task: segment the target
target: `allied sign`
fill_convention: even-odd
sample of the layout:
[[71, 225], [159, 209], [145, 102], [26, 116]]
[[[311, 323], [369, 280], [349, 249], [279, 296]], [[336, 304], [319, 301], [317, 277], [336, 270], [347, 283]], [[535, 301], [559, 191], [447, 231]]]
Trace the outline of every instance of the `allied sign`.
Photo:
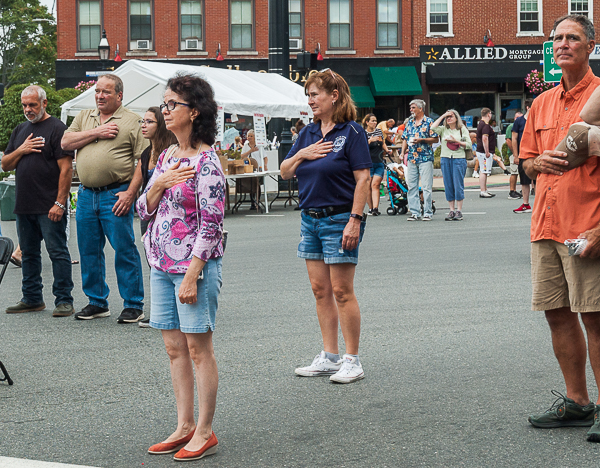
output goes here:
[[510, 62], [521, 61], [542, 61], [543, 53], [542, 45], [500, 45], [492, 47], [487, 47], [483, 45], [438, 46], [420, 46], [420, 58], [421, 62], [441, 63], [491, 61]]
[[600, 45], [596, 45], [593, 52], [592, 53], [589, 58], [591, 60], [600, 60]]
[[543, 57], [543, 73], [545, 82], [560, 82], [562, 75], [562, 71], [560, 67], [555, 63], [553, 52], [553, 41], [546, 41], [543, 45], [544, 54]]

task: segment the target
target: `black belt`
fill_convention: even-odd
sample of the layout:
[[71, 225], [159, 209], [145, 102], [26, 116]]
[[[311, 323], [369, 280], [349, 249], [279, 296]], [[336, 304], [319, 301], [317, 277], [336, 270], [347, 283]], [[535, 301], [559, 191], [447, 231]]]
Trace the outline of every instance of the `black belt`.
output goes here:
[[319, 219], [343, 213], [351, 212], [353, 205], [349, 203], [348, 205], [338, 206], [331, 206], [319, 209], [306, 209], [302, 212], [313, 218]]
[[100, 192], [113, 189], [118, 188], [124, 184], [128, 184], [132, 181], [127, 181], [125, 182], [118, 182], [104, 186], [100, 187], [88, 187], [84, 186], [85, 189], [90, 190], [94, 192]]

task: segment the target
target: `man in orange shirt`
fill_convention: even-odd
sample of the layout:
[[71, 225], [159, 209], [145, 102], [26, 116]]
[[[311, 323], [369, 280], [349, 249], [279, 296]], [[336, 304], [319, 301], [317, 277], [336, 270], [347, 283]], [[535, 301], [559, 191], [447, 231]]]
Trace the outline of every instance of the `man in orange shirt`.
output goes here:
[[[600, 191], [600, 160], [592, 157], [582, 166], [569, 170], [566, 153], [553, 150], [566, 135], [571, 124], [581, 120], [580, 113], [588, 99], [600, 84], [600, 79], [592, 74], [588, 60], [595, 47], [593, 23], [585, 16], [566, 16], [555, 21], [553, 42], [554, 58], [563, 73], [560, 85], [540, 95], [532, 105], [522, 139], [520, 157], [527, 175], [537, 181], [536, 198], [533, 210], [531, 228], [531, 251], [533, 298], [532, 310], [544, 310], [551, 331], [553, 347], [566, 384], [566, 397], [553, 390], [558, 399], [547, 412], [530, 416], [529, 421], [534, 427], [547, 428], [570, 426], [592, 426], [588, 433], [588, 441], [600, 442], [600, 407], [589, 400], [586, 379], [586, 340], [578, 318], [580, 314], [587, 333], [590, 362], [599, 388], [600, 386], [600, 259]], [[569, 256], [563, 241], [580, 236], [588, 239], [588, 246], [580, 256]]]

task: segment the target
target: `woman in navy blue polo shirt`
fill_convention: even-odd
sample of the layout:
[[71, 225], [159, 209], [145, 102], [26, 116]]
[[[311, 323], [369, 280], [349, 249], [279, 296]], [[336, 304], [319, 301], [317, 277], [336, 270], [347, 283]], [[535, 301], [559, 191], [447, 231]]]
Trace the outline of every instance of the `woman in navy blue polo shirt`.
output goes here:
[[[355, 122], [357, 116], [347, 83], [340, 75], [326, 69], [309, 77], [304, 86], [315, 120], [302, 131], [280, 168], [282, 178], [289, 179], [295, 175], [298, 181], [300, 204], [302, 209], [301, 238], [297, 256], [305, 259], [314, 296], [325, 349], [317, 355], [310, 366], [297, 368], [295, 373], [302, 376], [330, 376], [331, 382], [348, 383], [364, 378], [364, 373], [358, 357], [360, 330], [360, 311], [353, 287], [355, 268], [358, 261], [358, 249], [366, 225], [363, 211], [369, 190], [371, 160], [365, 130]], [[340, 359], [338, 347], [338, 321], [346, 344], [346, 354]]]

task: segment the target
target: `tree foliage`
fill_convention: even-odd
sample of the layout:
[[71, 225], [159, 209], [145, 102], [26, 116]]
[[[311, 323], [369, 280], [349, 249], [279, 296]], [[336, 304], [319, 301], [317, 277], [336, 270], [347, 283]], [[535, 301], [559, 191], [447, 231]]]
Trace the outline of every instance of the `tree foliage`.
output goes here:
[[16, 83], [38, 84], [42, 85], [52, 83], [55, 77], [56, 43], [56, 25], [54, 17], [50, 14], [45, 6], [39, 4], [39, 0], [0, 0], [0, 83], [5, 84], [5, 89]]
[[[26, 121], [22, 108], [21, 99], [21, 93], [29, 84], [17, 84], [8, 89], [5, 93], [4, 99], [4, 103], [0, 108], [0, 150], [3, 151], [6, 147], [9, 141], [12, 131], [21, 123]], [[57, 91], [47, 86], [40, 86], [46, 91], [48, 101], [47, 112], [54, 117], [60, 118], [61, 111], [60, 106], [65, 102], [72, 99], [81, 93], [73, 88], [65, 88]]]

